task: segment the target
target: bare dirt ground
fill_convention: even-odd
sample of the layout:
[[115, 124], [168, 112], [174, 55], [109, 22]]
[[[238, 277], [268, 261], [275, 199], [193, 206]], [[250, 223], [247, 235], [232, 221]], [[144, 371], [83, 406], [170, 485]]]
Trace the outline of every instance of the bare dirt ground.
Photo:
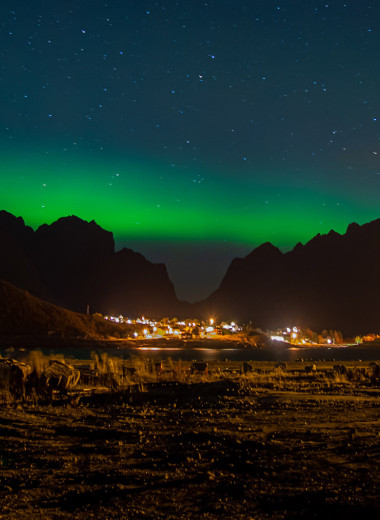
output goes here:
[[238, 374], [238, 364], [220, 363], [210, 366], [210, 373], [176, 378], [172, 375], [144, 381], [140, 378], [134, 385], [113, 391], [82, 386], [65, 398], [57, 396], [52, 403], [3, 403], [0, 408], [0, 518], [12, 520], [73, 518], [132, 519], [346, 519], [375, 519], [379, 512], [380, 467], [380, 386], [364, 377], [351, 382], [344, 376], [332, 375], [332, 363], [324, 363], [316, 373], [306, 373], [303, 365], [295, 363], [283, 372], [270, 363], [254, 362], [254, 373]]

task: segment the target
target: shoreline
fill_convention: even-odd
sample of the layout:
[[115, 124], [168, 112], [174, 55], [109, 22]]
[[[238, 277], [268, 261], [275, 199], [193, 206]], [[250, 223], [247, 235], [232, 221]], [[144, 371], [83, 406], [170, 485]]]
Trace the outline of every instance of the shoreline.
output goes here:
[[117, 347], [126, 349], [157, 348], [164, 350], [178, 349], [187, 350], [192, 350], [197, 348], [224, 349], [243, 349], [260, 350], [269, 348], [274, 349], [319, 349], [364, 348], [380, 348], [380, 343], [375, 342], [373, 343], [369, 342], [358, 344], [347, 343], [339, 344], [294, 344], [286, 342], [280, 342], [268, 340], [264, 343], [257, 345], [249, 341], [249, 338], [243, 339], [233, 339], [233, 337], [212, 339], [208, 338], [191, 339], [169, 338], [136, 339], [132, 338], [121, 339], [119, 338], [97, 339], [93, 338], [63, 337], [51, 335], [13, 335], [11, 336], [0, 336], [0, 349], [10, 346], [29, 348], [37, 347], [39, 346], [49, 348], [66, 348], [79, 347], [81, 348], [108, 347], [112, 348]]
[[0, 356], [25, 360], [31, 351], [41, 351], [44, 355], [63, 357], [72, 360], [78, 359], [82, 360], [90, 359], [93, 353], [101, 354], [105, 353], [112, 357], [126, 359], [137, 357], [144, 359], [164, 360], [170, 358], [174, 360], [188, 360], [223, 361], [227, 359], [234, 361], [293, 362], [305, 359], [315, 362], [322, 361], [380, 361], [380, 346], [356, 345], [328, 345], [298, 346], [287, 343], [269, 342], [265, 345], [258, 346], [248, 345], [241, 341], [210, 339], [185, 340], [175, 339], [151, 339], [147, 340], [133, 339], [125, 339], [100, 340], [77, 338], [61, 338], [53, 336], [2, 336], [0, 340]]

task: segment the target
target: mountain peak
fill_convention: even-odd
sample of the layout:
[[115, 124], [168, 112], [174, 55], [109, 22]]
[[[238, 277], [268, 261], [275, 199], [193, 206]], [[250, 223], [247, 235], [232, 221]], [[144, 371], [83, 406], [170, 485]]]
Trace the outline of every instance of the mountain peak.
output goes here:
[[248, 261], [262, 259], [274, 258], [278, 258], [283, 255], [279, 248], [278, 248], [269, 242], [265, 242], [256, 248], [247, 255], [244, 260]]
[[55, 252], [51, 249], [54, 248], [59, 257], [61, 251], [65, 251], [66, 256], [70, 250], [73, 255], [80, 253], [90, 255], [105, 256], [114, 254], [115, 245], [112, 232], [106, 231], [93, 220], [89, 222], [74, 215], [63, 217], [50, 224], [44, 224], [39, 227], [36, 232], [36, 238], [42, 247], [44, 243], [50, 251], [49, 255]]
[[74, 215], [68, 215], [70, 216], [61, 217], [52, 223], [50, 224], [44, 224], [40, 226], [37, 230], [37, 232], [45, 232], [48, 230], [74, 230], [76, 229], [81, 230], [85, 229], [90, 230], [97, 231], [100, 233], [106, 233], [112, 235], [112, 233], [103, 229], [102, 227], [97, 224], [94, 220], [88, 221]]
[[4, 229], [9, 230], [11, 229], [13, 233], [17, 233], [18, 235], [21, 233], [29, 233], [33, 232], [32, 227], [26, 226], [24, 221], [22, 217], [17, 217], [10, 213], [4, 210], [0, 210], [0, 230]]
[[359, 229], [360, 231], [360, 225], [355, 222], [353, 222], [348, 225], [346, 233], [348, 235], [357, 232]]

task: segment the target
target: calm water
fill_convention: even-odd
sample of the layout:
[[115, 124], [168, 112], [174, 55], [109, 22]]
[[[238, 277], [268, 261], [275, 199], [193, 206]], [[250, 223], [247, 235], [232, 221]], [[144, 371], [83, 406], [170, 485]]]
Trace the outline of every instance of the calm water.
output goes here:
[[[305, 360], [315, 361], [320, 360], [353, 361], [361, 360], [366, 361], [375, 361], [380, 360], [380, 347], [356, 346], [332, 347], [286, 348], [281, 346], [270, 348], [253, 350], [241, 349], [213, 349], [209, 348], [175, 349], [164, 349], [150, 348], [146, 349], [118, 348], [110, 348], [104, 349], [109, 355], [121, 357], [127, 359], [137, 356], [146, 359], [160, 360], [170, 358], [174, 360], [196, 360], [219, 361], [229, 360], [234, 361], [295, 361], [301, 358]], [[49, 349], [42, 349], [44, 355], [61, 353], [67, 358], [90, 359], [91, 349], [75, 349], [65, 348], [60, 351]], [[2, 355], [19, 357], [16, 352], [9, 354], [3, 350]], [[99, 349], [98, 353], [103, 352]]]

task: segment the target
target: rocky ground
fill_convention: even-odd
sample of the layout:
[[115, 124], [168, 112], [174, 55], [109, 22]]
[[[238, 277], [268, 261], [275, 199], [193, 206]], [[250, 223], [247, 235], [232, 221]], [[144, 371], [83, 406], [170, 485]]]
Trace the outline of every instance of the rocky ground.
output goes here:
[[346, 376], [332, 376], [332, 365], [327, 363], [315, 373], [306, 373], [303, 367], [289, 365], [284, 373], [272, 364], [255, 362], [254, 373], [242, 375], [231, 365], [211, 367], [210, 373], [183, 378], [179, 381], [169, 377], [143, 382], [111, 392], [101, 388], [80, 388], [66, 399], [58, 397], [51, 403], [4, 403], [0, 409], [0, 517], [11, 520], [76, 518], [177, 519], [321, 519], [373, 519], [379, 512], [380, 467], [380, 387], [364, 377], [350, 382]]

